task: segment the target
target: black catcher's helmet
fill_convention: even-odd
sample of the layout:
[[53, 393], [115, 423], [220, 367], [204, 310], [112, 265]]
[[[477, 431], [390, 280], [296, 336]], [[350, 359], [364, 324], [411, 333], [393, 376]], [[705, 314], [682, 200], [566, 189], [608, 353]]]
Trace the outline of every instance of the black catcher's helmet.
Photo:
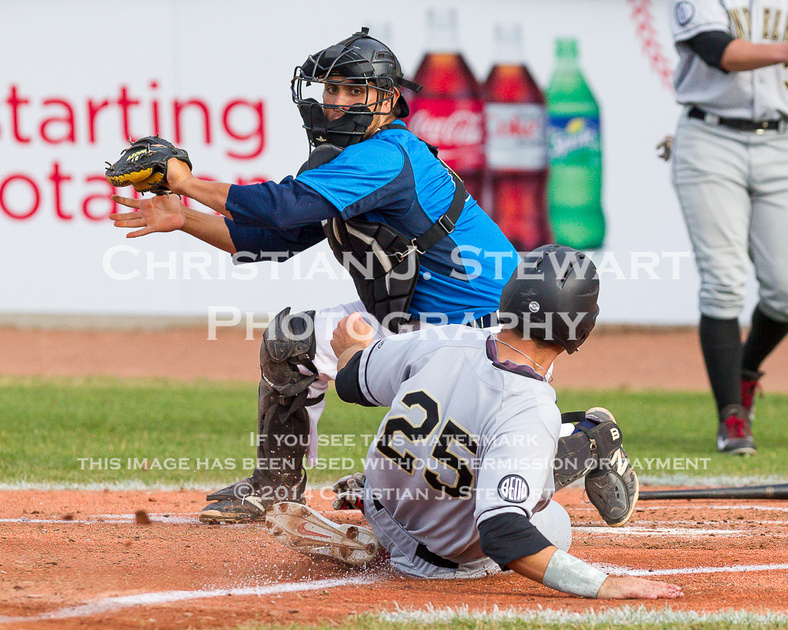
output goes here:
[[[361, 31], [338, 43], [309, 56], [303, 64], [296, 67], [291, 85], [292, 98], [299, 108], [310, 143], [315, 146], [328, 142], [342, 148], [360, 142], [375, 116], [384, 114], [374, 111], [376, 106], [394, 98], [394, 88], [404, 87], [417, 92], [423, 87], [404, 78], [399, 62], [394, 54], [385, 44], [369, 36], [367, 27], [362, 27]], [[378, 99], [365, 105], [359, 104], [348, 107], [333, 105], [324, 106], [318, 99], [309, 97], [306, 89], [314, 84], [321, 85], [349, 84], [364, 86], [367, 90], [377, 88]], [[327, 121], [323, 109], [343, 109], [346, 113], [336, 120]], [[408, 116], [409, 108], [404, 98], [399, 95], [397, 116], [403, 118]], [[342, 77], [342, 80], [329, 80], [329, 77]]]
[[599, 291], [599, 281], [596, 268], [591, 259], [581, 252], [569, 247], [552, 244], [540, 247], [525, 255], [523, 263], [519, 265], [503, 289], [499, 309], [502, 321], [509, 317], [512, 326], [520, 329], [527, 338], [537, 338], [560, 345], [570, 354], [575, 352], [586, 339], [594, 327], [599, 310], [597, 303]]

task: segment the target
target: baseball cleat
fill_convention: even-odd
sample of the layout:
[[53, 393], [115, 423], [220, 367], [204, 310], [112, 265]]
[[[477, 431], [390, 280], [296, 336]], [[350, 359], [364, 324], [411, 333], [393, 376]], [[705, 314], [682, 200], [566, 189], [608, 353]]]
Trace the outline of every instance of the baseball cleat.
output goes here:
[[206, 496], [206, 500], [211, 501], [221, 501], [231, 499], [240, 499], [248, 495], [254, 494], [258, 486], [254, 481], [253, 477], [249, 477], [236, 482], [226, 487], [211, 493]]
[[303, 504], [291, 502], [282, 502], [276, 504], [267, 511], [266, 526], [273, 537], [288, 548], [308, 556], [326, 557], [344, 564], [356, 566], [369, 563], [376, 559], [381, 549], [380, 545], [370, 529], [348, 524], [337, 524], [327, 519], [311, 508]]
[[623, 448], [617, 448], [609, 458], [600, 460], [599, 467], [585, 477], [585, 488], [588, 498], [608, 525], [612, 527], [621, 527], [628, 523], [634, 511], [639, 495], [639, 484], [637, 476]]
[[764, 374], [763, 372], [755, 372], [742, 370], [741, 377], [741, 401], [745, 413], [744, 417], [748, 419], [751, 423], [755, 420], [754, 416], [755, 398], [757, 393], [762, 393], [761, 387], [759, 381]]
[[259, 522], [265, 521], [265, 512], [267, 507], [272, 504], [272, 501], [263, 501], [255, 495], [249, 495], [239, 499], [226, 499], [209, 504], [202, 509], [198, 517], [199, 521], [208, 524], [237, 524]]
[[288, 499], [292, 501], [303, 501], [303, 494], [306, 484], [305, 475], [295, 484], [290, 486], [282, 484], [277, 486], [263, 479], [254, 479], [259, 471], [255, 471], [253, 476], [234, 483], [220, 490], [208, 494], [206, 499], [213, 502], [203, 508], [198, 517], [201, 522], [209, 524], [240, 524], [256, 522], [264, 522], [266, 509], [278, 499]]
[[757, 453], [751, 429], [751, 423], [743, 406], [739, 405], [729, 405], [723, 409], [717, 435], [717, 448], [719, 452], [743, 455], [753, 455]]
[[198, 517], [201, 522], [209, 524], [234, 524], [256, 522], [263, 522], [265, 518], [265, 510], [268, 505], [273, 504], [273, 500], [262, 502], [259, 485], [250, 477], [234, 483], [220, 490], [208, 494], [206, 499], [213, 502], [203, 508]]

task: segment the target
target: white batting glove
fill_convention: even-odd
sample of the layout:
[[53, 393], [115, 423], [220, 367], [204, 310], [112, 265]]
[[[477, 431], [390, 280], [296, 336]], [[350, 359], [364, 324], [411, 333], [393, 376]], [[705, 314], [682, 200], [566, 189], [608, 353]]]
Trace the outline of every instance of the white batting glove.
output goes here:
[[357, 472], [353, 474], [343, 477], [335, 483], [332, 489], [337, 496], [332, 503], [333, 510], [338, 510], [363, 509], [363, 491], [366, 480], [364, 473]]

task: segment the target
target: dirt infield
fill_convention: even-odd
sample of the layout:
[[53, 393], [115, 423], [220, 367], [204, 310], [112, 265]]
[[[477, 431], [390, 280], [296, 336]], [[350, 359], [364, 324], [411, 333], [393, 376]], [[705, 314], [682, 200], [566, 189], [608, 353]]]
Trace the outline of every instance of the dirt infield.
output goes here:
[[[204, 495], [193, 492], [74, 492], [0, 491], [0, 526], [3, 553], [0, 562], [0, 628], [174, 628], [233, 627], [246, 620], [274, 623], [340, 622], [355, 614], [411, 607], [468, 605], [472, 608], [515, 607], [582, 611], [593, 607], [597, 611], [627, 603], [582, 600], [565, 596], [512, 574], [462, 581], [421, 581], [399, 576], [386, 567], [349, 570], [327, 562], [317, 562], [277, 545], [262, 525], [206, 526], [196, 520]], [[686, 596], [680, 600], [643, 602], [647, 608], [704, 611], [727, 609], [788, 611], [784, 595], [788, 587], [788, 553], [783, 542], [788, 534], [788, 507], [779, 502], [755, 501], [735, 505], [710, 502], [641, 502], [631, 525], [622, 529], [606, 528], [593, 509], [582, 501], [580, 488], [568, 488], [556, 496], [567, 508], [575, 525], [573, 553], [586, 560], [605, 565], [610, 572], [639, 570], [682, 585]], [[307, 501], [320, 510], [330, 510], [328, 499], [313, 491]], [[144, 510], [152, 522], [148, 525], [136, 524], [135, 511]], [[361, 523], [360, 517], [342, 513], [338, 520]]]
[[[385, 566], [357, 571], [303, 557], [278, 545], [261, 526], [205, 526], [196, 521], [205, 496], [195, 491], [159, 492], [19, 491], [0, 491], [0, 628], [235, 628], [240, 622], [287, 623], [341, 622], [354, 614], [411, 607], [536, 608], [572, 611], [599, 610], [632, 602], [595, 602], [564, 596], [512, 574], [471, 581], [425, 582], [402, 577]], [[775, 501], [701, 501], [641, 502], [629, 527], [608, 529], [576, 488], [568, 488], [555, 497], [568, 509], [574, 525], [573, 553], [614, 573], [638, 572], [682, 585], [686, 596], [682, 600], [643, 602], [646, 608], [703, 611], [726, 609], [788, 612], [788, 550], [783, 542], [788, 534], [788, 505]], [[206, 341], [205, 329], [54, 331], [0, 327], [0, 374], [63, 376], [109, 374], [118, 377], [154, 377], [256, 381], [258, 343], [237, 331], [222, 331], [216, 341]], [[558, 365], [556, 380], [563, 387], [706, 390], [707, 385], [697, 341], [693, 330], [602, 330], [593, 336], [575, 359]], [[766, 365], [765, 389], [788, 392], [788, 349], [780, 349]], [[308, 503], [326, 512], [330, 507], [326, 493], [312, 491]], [[136, 511], [145, 511], [152, 523], [137, 524]], [[361, 523], [360, 516], [341, 513], [339, 520]], [[681, 367], [673, 362], [680, 353], [684, 357]]]

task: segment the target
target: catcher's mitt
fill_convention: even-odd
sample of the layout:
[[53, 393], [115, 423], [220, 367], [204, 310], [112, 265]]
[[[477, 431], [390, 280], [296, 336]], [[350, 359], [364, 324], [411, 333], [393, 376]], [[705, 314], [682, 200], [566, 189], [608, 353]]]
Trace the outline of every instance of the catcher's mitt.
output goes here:
[[156, 194], [165, 194], [169, 192], [166, 177], [168, 160], [174, 157], [186, 163], [191, 170], [192, 166], [186, 151], [176, 147], [167, 141], [157, 136], [146, 136], [132, 143], [131, 146], [122, 151], [121, 156], [114, 164], [107, 163], [106, 178], [109, 183], [116, 187], [133, 186], [135, 190], [142, 193], [149, 192]]

